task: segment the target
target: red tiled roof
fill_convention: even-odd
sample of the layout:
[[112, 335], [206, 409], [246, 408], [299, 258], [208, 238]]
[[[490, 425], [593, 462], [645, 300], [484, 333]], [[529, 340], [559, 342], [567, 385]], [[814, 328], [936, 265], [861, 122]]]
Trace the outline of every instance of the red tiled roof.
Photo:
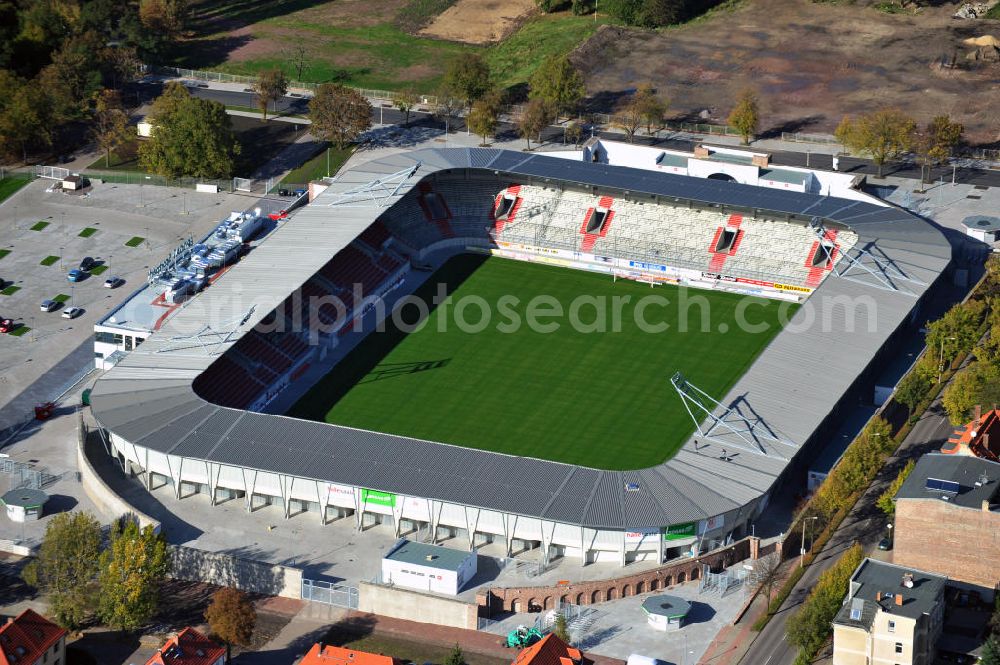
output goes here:
[[299, 665], [402, 665], [402, 660], [387, 656], [368, 653], [360, 651], [316, 643], [303, 658]]
[[512, 665], [573, 665], [582, 661], [582, 654], [579, 650], [568, 645], [554, 634], [551, 633], [537, 643], [521, 651], [515, 659]]
[[940, 452], [947, 454], [961, 454], [972, 455], [993, 461], [1000, 461], [1000, 410], [993, 409], [956, 430]]
[[168, 640], [161, 649], [148, 660], [146, 665], [212, 665], [225, 656], [226, 651], [224, 646], [220, 646], [195, 629], [188, 626], [175, 637]]
[[0, 628], [0, 665], [20, 665], [34, 662], [42, 658], [43, 654], [67, 634], [65, 630], [29, 608]]

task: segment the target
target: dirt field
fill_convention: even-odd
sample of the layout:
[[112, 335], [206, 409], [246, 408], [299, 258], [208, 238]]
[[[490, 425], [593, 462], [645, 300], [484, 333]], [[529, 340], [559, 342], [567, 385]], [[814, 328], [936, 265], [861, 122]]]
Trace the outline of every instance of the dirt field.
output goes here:
[[457, 3], [442, 13], [420, 32], [421, 35], [434, 38], [473, 44], [483, 44], [501, 41], [517, 27], [521, 20], [536, 11], [536, 4], [534, 0], [458, 0]]
[[952, 19], [956, 4], [922, 8], [919, 15], [887, 14], [865, 6], [816, 3], [805, 0], [748, 0], [742, 6], [680, 28], [657, 32], [628, 31], [606, 26], [574, 52], [574, 60], [584, 70], [589, 91], [606, 104], [643, 81], [650, 81], [670, 98], [673, 114], [694, 116], [707, 108], [714, 120], [723, 122], [737, 93], [748, 84], [758, 88], [762, 102], [763, 128], [778, 131], [831, 132], [843, 116], [885, 105], [899, 106], [922, 122], [943, 111], [965, 124], [968, 138], [980, 142], [997, 142], [1000, 128], [1000, 65], [993, 63], [966, 70], [944, 69], [939, 64], [957, 54], [964, 60], [963, 39], [984, 34], [1000, 35], [1000, 21], [963, 21]]

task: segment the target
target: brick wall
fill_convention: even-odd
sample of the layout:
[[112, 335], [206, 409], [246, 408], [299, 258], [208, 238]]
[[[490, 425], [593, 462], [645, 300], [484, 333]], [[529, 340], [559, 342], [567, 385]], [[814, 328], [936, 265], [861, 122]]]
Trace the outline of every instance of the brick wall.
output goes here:
[[1000, 579], [1000, 569], [996, 566], [1000, 558], [1000, 513], [956, 506], [938, 499], [905, 499], [897, 502], [894, 535], [893, 562], [899, 565], [912, 567], [944, 575], [951, 579], [993, 589]]
[[477, 603], [482, 613], [507, 611], [520, 612], [551, 609], [560, 602], [587, 605], [664, 589], [671, 586], [700, 578], [702, 565], [709, 565], [712, 571], [717, 572], [749, 557], [750, 553], [750, 539], [744, 539], [728, 547], [716, 550], [696, 558], [678, 560], [658, 568], [635, 574], [607, 580], [581, 582], [565, 585], [530, 587], [493, 588], [477, 595]]

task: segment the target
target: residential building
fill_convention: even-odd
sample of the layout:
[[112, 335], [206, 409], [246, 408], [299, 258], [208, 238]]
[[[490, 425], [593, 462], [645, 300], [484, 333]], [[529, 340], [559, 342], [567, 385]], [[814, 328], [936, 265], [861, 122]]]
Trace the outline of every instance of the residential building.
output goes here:
[[963, 427], [957, 429], [941, 449], [940, 453], [954, 455], [970, 455], [996, 462], [1000, 461], [1000, 410], [995, 408], [983, 414], [978, 404], [975, 408], [975, 417]]
[[68, 631], [28, 608], [0, 628], [0, 665], [65, 665], [65, 639]]
[[846, 601], [833, 621], [834, 633], [833, 665], [930, 665], [934, 656], [936, 643], [943, 626], [945, 577], [866, 558], [852, 574]]
[[403, 665], [403, 661], [393, 657], [369, 653], [346, 648], [338, 647], [316, 643], [297, 665]]
[[948, 577], [950, 585], [975, 589], [987, 601], [991, 600], [1000, 578], [1000, 483], [1000, 464], [980, 457], [966, 455], [928, 454], [921, 458], [897, 493], [894, 527], [893, 560], [896, 564], [931, 571]]
[[146, 663], [146, 665], [224, 665], [226, 658], [226, 648], [219, 645], [194, 628], [188, 627], [169, 640]]
[[512, 665], [579, 665], [590, 661], [585, 661], [581, 651], [568, 645], [555, 634], [550, 633], [537, 643], [522, 650], [513, 661]]

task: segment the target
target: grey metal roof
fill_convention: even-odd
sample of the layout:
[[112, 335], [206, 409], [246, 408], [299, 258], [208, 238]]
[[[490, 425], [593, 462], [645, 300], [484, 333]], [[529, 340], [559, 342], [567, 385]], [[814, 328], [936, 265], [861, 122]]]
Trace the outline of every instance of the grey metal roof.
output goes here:
[[5, 493], [0, 499], [0, 504], [25, 508], [31, 508], [43, 506], [49, 498], [47, 493], [41, 490], [24, 488], [19, 489], [13, 489]]
[[[849, 599], [843, 604], [833, 622], [846, 625], [870, 626], [872, 618], [879, 607], [885, 612], [915, 620], [922, 615], [932, 613], [942, 598], [947, 577], [871, 559], [865, 559], [851, 577]], [[854, 599], [864, 602], [864, 610], [861, 621], [851, 619], [850, 612]], [[912, 586], [903, 585], [904, 575], [912, 575]], [[901, 596], [902, 604], [896, 602], [897, 595]]]
[[[769, 491], [797, 450], [781, 444], [769, 444], [768, 455], [740, 452], [693, 436], [673, 458], [655, 467], [634, 471], [602, 471], [266, 414], [245, 412], [206, 403], [190, 385], [215, 359], [374, 221], [386, 208], [371, 204], [329, 206], [340, 193], [420, 164], [417, 173], [383, 201], [392, 205], [431, 173], [444, 178], [451, 169], [480, 169], [514, 180], [554, 181], [617, 193], [689, 200], [705, 205], [754, 208], [772, 215], [818, 216], [852, 228], [859, 236], [858, 246], [873, 247], [922, 284], [907, 284], [913, 295], [879, 289], [870, 284], [828, 277], [721, 401], [751, 411], [781, 436], [795, 442], [807, 441], [889, 337], [909, 316], [917, 299], [950, 261], [950, 247], [938, 229], [903, 210], [874, 204], [509, 151], [454, 147], [403, 152], [373, 160], [344, 172], [328, 190], [286, 223], [210, 288], [188, 303], [155, 334], [98, 381], [91, 395], [93, 414], [102, 426], [139, 446], [186, 457], [444, 501], [596, 528], [627, 529], [656, 528], [715, 516], [747, 506]], [[177, 337], [199, 333], [208, 322], [214, 331], [234, 329], [233, 338], [210, 353], [197, 342], [181, 343]], [[843, 334], [848, 321], [844, 299], [860, 301], [852, 335]], [[639, 491], [625, 491], [625, 483], [638, 483]]]
[[[983, 500], [993, 504], [1000, 489], [1000, 464], [974, 456], [933, 453], [921, 457], [897, 493], [896, 499], [917, 499], [941, 501], [944, 496], [949, 503], [957, 506], [981, 510]], [[960, 488], [958, 493], [946, 493], [926, 487], [928, 478], [958, 483]]]
[[394, 547], [384, 558], [396, 561], [449, 571], [458, 571], [468, 558], [476, 555], [472, 553], [451, 548], [404, 540]]
[[642, 608], [646, 613], [655, 615], [664, 616], [669, 618], [684, 617], [690, 612], [691, 606], [690, 602], [678, 596], [668, 595], [657, 595], [649, 597], [643, 601]]

